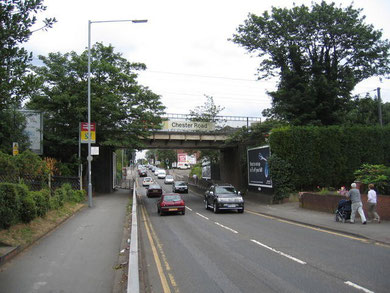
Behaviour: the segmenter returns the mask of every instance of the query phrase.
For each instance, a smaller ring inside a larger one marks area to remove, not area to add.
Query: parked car
[[[173,184],[174,180],[174,177],[171,175],[166,175],[164,182],[166,184]]]
[[[182,181],[174,181],[174,182],[172,186],[172,190],[175,194],[175,192],[179,192],[188,193],[188,186],[186,182]]]
[[[155,183],[154,183],[150,185],[149,185],[146,193],[147,197],[161,197],[162,193],[162,189],[161,186]]]
[[[152,184],[153,183],[153,179],[150,177],[144,177],[142,184],[144,186],[148,186]]]
[[[235,210],[240,213],[244,213],[244,201],[240,193],[236,191],[236,189],[230,184],[215,184],[208,189],[205,193],[205,197],[204,201],[206,209],[212,208],[215,214],[222,210]]]
[[[157,174],[157,178],[162,179],[164,179],[166,176],[166,171],[164,170],[159,170]]]
[[[183,216],[185,213],[185,203],[181,196],[179,194],[173,193],[166,193],[168,194],[163,194],[159,200],[157,202],[157,211],[160,215],[160,216],[164,214],[165,213],[170,213],[174,212],[175,213],[180,212]]]

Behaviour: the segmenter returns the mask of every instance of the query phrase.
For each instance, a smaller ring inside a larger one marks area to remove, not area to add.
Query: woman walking
[[[378,222],[379,224],[380,222],[380,218],[377,212],[376,213],[377,199],[377,195],[375,189],[374,191],[374,186],[373,184],[369,184],[368,188],[369,187],[367,207],[368,215],[370,219]]]

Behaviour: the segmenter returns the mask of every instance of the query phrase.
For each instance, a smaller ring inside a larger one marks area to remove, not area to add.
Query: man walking
[[[347,197],[349,197],[351,201],[351,212],[350,223],[354,223],[356,211],[359,213],[362,223],[362,224],[366,224],[366,218],[363,211],[362,206],[360,191],[356,188],[356,183],[352,183],[351,186],[351,190],[348,192]]]

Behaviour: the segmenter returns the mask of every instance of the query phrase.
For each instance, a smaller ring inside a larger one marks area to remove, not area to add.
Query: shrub
[[[8,229],[11,225],[17,222],[18,218],[18,212],[20,204],[18,194],[16,189],[15,184],[7,183],[1,183],[0,186],[0,228]]]
[[[50,197],[47,197],[47,194],[50,195],[48,192],[46,195],[44,190],[40,190],[42,191],[36,191],[30,192],[30,193],[34,200],[36,205],[36,209],[37,216],[42,217],[44,217],[47,213],[50,208],[50,202],[49,204]]]
[[[71,201],[79,203],[79,202],[83,202],[85,199],[86,194],[85,190],[73,190],[72,193],[72,197],[70,199]]]
[[[35,218],[37,214],[35,201],[33,197],[31,196],[27,186],[23,184],[16,184],[15,187],[16,191],[17,191],[20,202],[19,210],[17,211],[18,215],[18,217],[21,221],[25,223],[29,223],[31,220]]]
[[[57,198],[57,200],[60,208],[61,207],[64,205],[64,204],[66,200],[65,201],[66,197],[66,194],[63,188],[58,188],[57,190],[56,188],[53,198]]]
[[[363,164],[360,168],[354,172],[357,180],[365,184],[374,184],[378,192],[382,194],[390,194],[390,167],[386,167],[385,165],[379,165]]]
[[[71,184],[67,183],[64,183],[61,187],[63,193],[64,199],[64,201],[70,201],[73,196],[73,192]]]
[[[28,195],[21,197],[21,203],[19,212],[19,216],[22,221],[22,222],[27,223],[31,222],[37,215],[37,210],[34,198],[31,194],[28,194]]]
[[[274,189],[274,200],[277,201],[288,197],[293,191],[294,187],[291,181],[292,173],[292,166],[288,163],[282,159],[275,155],[271,155],[269,158],[269,162],[270,172]]]
[[[56,196],[51,197],[49,201],[50,207],[50,209],[59,209],[61,207],[60,200],[60,199],[59,195],[54,195]]]

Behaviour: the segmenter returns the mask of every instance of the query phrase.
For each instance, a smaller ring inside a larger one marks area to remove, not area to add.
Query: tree
[[[33,32],[31,29],[36,22],[35,14],[46,9],[42,4],[43,0],[32,0],[26,1],[11,0],[0,2],[0,149],[8,153],[12,148],[12,141],[18,141],[21,146],[25,146],[27,142],[27,136],[23,134],[24,124],[24,120],[22,115],[16,111],[21,105],[31,87],[32,76],[29,73],[29,66],[32,59],[32,54],[19,46],[27,41]],[[49,18],[44,20],[44,25],[39,29],[45,29],[50,27],[56,22],[55,18]]]
[[[190,114],[191,118],[192,121],[205,122],[218,122],[218,117],[217,119],[218,114],[224,110],[224,109],[225,108],[215,104],[214,100],[212,96],[205,95],[206,99],[206,102],[201,106],[197,106],[194,110],[190,110]]]
[[[205,95],[207,101],[201,106],[197,106],[194,110],[190,110],[191,121],[206,122],[213,122],[215,123],[224,121],[218,118],[218,114],[224,110],[224,107],[215,104],[213,97]],[[219,160],[219,151],[213,150],[200,150],[199,160],[205,160],[209,161],[216,164]],[[223,126],[216,126],[216,129],[220,129]],[[190,150],[189,153],[195,153],[195,150]]]
[[[92,61],[91,68],[91,121],[96,123],[96,134],[97,144],[101,146],[138,148],[142,146],[140,137],[146,137],[150,129],[157,129],[161,123],[160,115],[164,109],[159,97],[147,88],[138,84],[136,71],[144,69],[146,65],[137,63],[131,63],[122,57],[120,53],[114,53],[114,47],[96,43],[91,50]],[[44,110],[44,151],[46,155],[66,161],[73,155],[77,154],[79,130],[79,122],[87,121],[87,51],[80,55],[73,52],[65,54],[51,52],[47,57],[38,56],[45,66],[33,68],[41,85],[41,90],[32,93],[27,108]]]
[[[349,108],[344,118],[344,124],[351,125],[359,125],[374,126],[379,124],[378,101],[375,97],[375,99],[368,95],[363,98],[357,98],[351,101]],[[381,103],[383,125],[386,125],[390,123],[390,103]]]
[[[374,30],[373,26],[364,23],[365,17],[361,15],[362,9],[354,9],[352,5],[345,8],[337,8],[334,3],[328,4],[324,1],[312,4],[311,10],[305,6],[295,6],[291,9],[273,7],[270,15],[266,10],[261,17],[250,13],[244,24],[239,26],[231,41],[242,46],[250,53],[256,53],[262,59],[258,69],[259,79],[276,76],[280,78],[277,90],[269,93],[272,98],[272,108],[262,113],[269,117],[278,118],[297,125],[309,124],[328,125],[340,123],[351,98],[351,92],[358,83],[369,77],[377,75],[386,75],[390,73],[390,44],[388,40],[382,40],[382,31]]]

